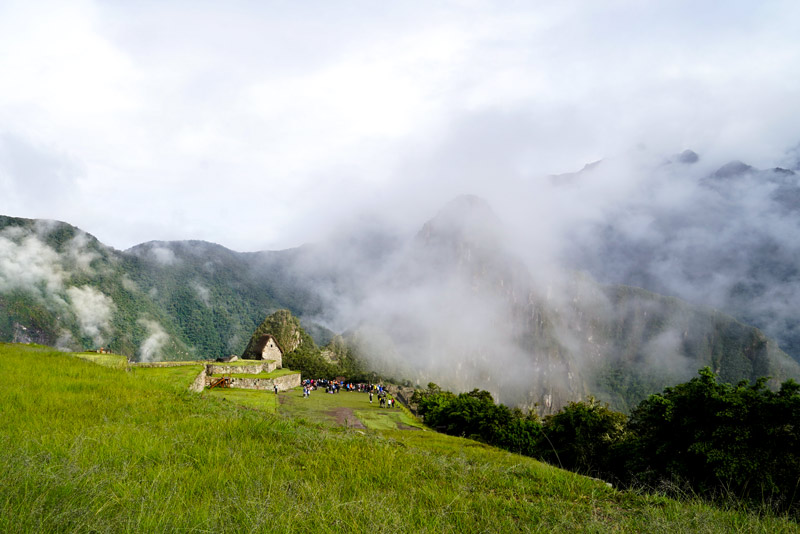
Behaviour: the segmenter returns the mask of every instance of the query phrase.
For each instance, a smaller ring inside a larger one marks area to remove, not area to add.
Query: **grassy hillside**
[[[759,518],[736,511],[721,511],[702,504],[618,492],[599,482],[467,440],[419,430],[396,430],[346,429],[325,417],[339,403],[361,403],[368,419],[380,421],[381,412],[357,394],[314,395],[304,407],[298,392],[288,392],[277,407],[274,394],[261,392],[192,394],[186,390],[195,369],[187,367],[119,369],[41,347],[0,344],[0,428],[0,532],[156,532],[186,530],[202,532],[530,532],[534,531],[729,532],[798,532],[796,524],[776,518]]]

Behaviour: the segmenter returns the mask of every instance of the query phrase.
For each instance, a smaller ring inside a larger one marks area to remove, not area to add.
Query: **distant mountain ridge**
[[[135,359],[167,359],[213,358],[242,351],[254,329],[269,311],[288,307],[298,313],[305,311],[310,300],[302,290],[282,286],[280,276],[275,279],[261,277],[253,266],[252,255],[237,253],[218,245],[198,241],[145,243],[122,252],[103,245],[92,236],[67,223],[3,217],[0,221],[0,283],[0,339],[8,341],[35,342],[72,349],[90,349],[103,346]],[[318,327],[314,330],[323,337],[333,335]],[[21,278],[14,274],[25,269],[29,275]],[[81,291],[90,297],[80,300]],[[35,254],[35,262],[27,260]]]
[[[800,223],[800,159],[796,148],[780,166],[761,169],[738,160],[707,170],[699,170],[697,161],[703,159],[695,153],[688,165],[677,157],[658,168],[636,171],[650,173],[647,192],[624,199],[604,218],[576,226],[572,234],[565,236],[565,265],[577,270],[586,270],[603,283],[636,286],[720,309],[744,322],[761,328],[795,359],[800,360],[800,309],[796,305],[800,296],[800,242],[796,238]],[[601,168],[574,174],[572,184],[608,179],[610,175],[597,175]],[[680,202],[658,201],[680,194]]]

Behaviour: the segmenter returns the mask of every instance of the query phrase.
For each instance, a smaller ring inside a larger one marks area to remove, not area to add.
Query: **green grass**
[[[691,500],[684,502],[612,490],[602,483],[468,440],[430,432],[354,430],[316,422],[334,396],[316,392],[307,400],[297,391],[286,394],[277,416],[239,405],[241,401],[208,392],[199,395],[186,390],[188,368],[136,369],[129,372],[97,365],[59,352],[0,344],[0,376],[4,377],[0,398],[0,532],[394,532],[758,532],[770,533],[799,532],[796,524],[780,518],[748,514],[736,509],[722,510]],[[369,407],[364,394],[339,393],[337,401],[378,416],[380,409]],[[250,392],[241,392],[250,401],[259,402]]]
[[[357,392],[342,392],[335,394],[329,394],[321,390],[314,391],[308,398],[303,398],[301,387],[289,391],[280,393],[281,401],[279,412],[295,418],[303,418],[312,422],[326,424],[339,424],[334,411],[341,409],[352,411],[352,416],[347,416],[351,424],[355,418],[366,427],[375,430],[394,430],[409,427],[422,429],[423,425],[404,407],[398,403],[396,408],[389,409],[380,407],[377,395],[370,404],[368,394]]]
[[[422,429],[423,425],[406,411],[396,408],[391,409],[381,409],[377,411],[371,410],[355,410],[354,413],[363,424],[368,428],[378,430],[393,430],[408,427]]]
[[[130,367],[135,368],[159,368],[172,367],[191,366],[200,365],[204,366],[212,362],[208,360],[185,360],[181,361],[169,361],[147,362],[135,362],[130,364]]]
[[[278,396],[271,391],[228,388],[217,388],[213,389],[206,389],[203,393],[203,397],[223,400],[232,402],[240,406],[262,411],[272,414],[276,414],[278,403]]]
[[[195,364],[191,365],[170,367],[131,367],[131,375],[135,377],[141,377],[167,385],[180,390],[188,388],[192,383],[200,372],[204,369],[204,365]]]
[[[239,373],[216,373],[211,376],[217,377],[246,378],[251,378],[270,379],[293,374],[299,374],[299,372],[288,369],[278,369],[269,373],[257,373],[253,374]]]
[[[102,354],[94,352],[85,352],[81,353],[75,353],[74,356],[98,364],[114,368],[125,369],[128,365],[128,361],[125,356],[114,354]]]

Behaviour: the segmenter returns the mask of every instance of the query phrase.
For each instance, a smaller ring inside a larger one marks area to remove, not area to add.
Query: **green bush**
[[[654,486],[664,481],[677,481],[687,484],[696,492],[713,497],[735,498],[767,504],[781,510],[796,508],[797,489],[800,484],[800,385],[791,380],[784,383],[778,391],[767,390],[763,377],[751,385],[741,382],[735,386],[719,382],[710,368],[703,368],[697,378],[645,399],[633,412],[629,426],[635,437],[630,444],[633,453],[626,465],[628,478]]]
[[[610,410],[607,404],[602,404],[591,396],[586,401],[570,403],[559,412],[546,418],[543,427],[543,439],[539,441],[538,456],[546,461],[580,473],[598,476],[606,476],[613,471],[615,448],[622,441],[626,431],[626,418],[624,414]]]

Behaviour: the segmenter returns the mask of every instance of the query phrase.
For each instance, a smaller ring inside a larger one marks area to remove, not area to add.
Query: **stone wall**
[[[255,359],[251,365],[240,365],[234,366],[221,363],[207,364],[207,372],[209,375],[216,374],[249,374],[268,373],[274,371],[277,367],[277,362],[271,360],[261,361],[255,361]]]
[[[133,367],[151,368],[160,367],[177,367],[182,366],[203,365],[207,364],[207,361],[166,361],[164,362],[137,362],[132,364]]]
[[[282,353],[275,340],[275,339],[270,336],[263,348],[262,353],[262,359],[267,360],[272,360],[276,362],[277,368],[282,368]]]
[[[284,391],[301,385],[300,373],[293,373],[295,374],[285,375],[274,378],[231,378],[231,382],[230,387],[234,388],[264,390],[272,390],[276,384],[279,391]],[[204,379],[204,386],[210,385],[213,378],[207,375]]]
[[[208,377],[206,368],[204,368],[197,376],[194,381],[189,387],[190,391],[198,392],[202,392],[206,386],[206,382]]]

